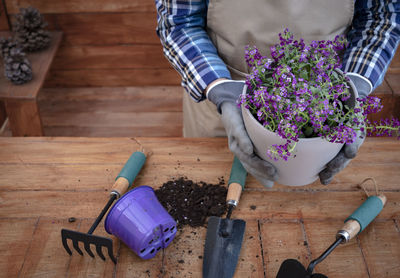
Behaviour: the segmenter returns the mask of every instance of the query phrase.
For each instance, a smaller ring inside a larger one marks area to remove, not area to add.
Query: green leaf
[[[306,80],[308,80],[308,72],[305,70],[301,70],[300,75],[300,77]]]
[[[313,86],[311,86],[310,89],[311,90],[313,94],[319,94],[320,90],[320,89]]]
[[[309,126],[307,126],[306,128],[305,126],[304,135],[307,137],[311,136],[311,135],[313,132],[313,128]]]

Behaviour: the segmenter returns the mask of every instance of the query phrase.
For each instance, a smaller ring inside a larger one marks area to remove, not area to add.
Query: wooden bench
[[[4,101],[7,115],[13,136],[43,136],[44,134],[39,110],[37,101],[39,93],[42,87],[48,71],[61,41],[62,33],[57,31],[52,33],[52,38],[51,45],[46,50],[28,54],[28,58],[32,66],[33,76],[33,80],[22,85],[14,85],[9,80],[4,77],[4,67],[1,63],[0,70],[2,76],[0,79],[0,101]],[[11,36],[11,33],[7,32],[0,32],[0,37],[4,37],[7,38]]]

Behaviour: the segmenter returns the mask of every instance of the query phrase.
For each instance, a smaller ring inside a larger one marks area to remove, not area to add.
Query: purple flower
[[[382,107],[379,99],[374,97],[358,99],[360,106],[348,107],[345,102],[351,97],[348,84],[348,78],[340,74],[335,70],[341,67],[341,62],[337,52],[346,48],[347,44],[346,39],[342,36],[338,36],[332,41],[312,41],[309,45],[305,45],[304,39],[294,40],[294,36],[286,29],[279,36],[279,42],[270,48],[272,59],[261,55],[256,46],[245,48],[245,59],[250,71],[246,83],[250,90],[249,94],[239,99],[238,104],[247,108],[262,125],[286,140],[284,144],[272,146],[268,153],[271,158],[276,159],[280,158],[286,160],[291,157],[294,147],[300,138],[319,137],[325,138],[331,142],[342,143],[352,143],[355,139],[357,130],[366,131],[370,134],[385,135],[399,134],[399,119],[386,120],[376,123],[370,123],[366,118],[367,114],[378,112]]]

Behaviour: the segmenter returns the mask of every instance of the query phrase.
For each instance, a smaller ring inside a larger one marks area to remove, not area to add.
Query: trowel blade
[[[244,235],[246,222],[240,219],[222,219],[218,217],[213,216],[209,217],[206,239],[204,250],[203,271],[203,278],[232,278],[235,272],[241,248]]]

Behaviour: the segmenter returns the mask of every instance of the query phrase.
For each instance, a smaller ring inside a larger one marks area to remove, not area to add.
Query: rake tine
[[[107,248],[108,254],[112,261],[116,264],[116,260],[113,254],[113,248],[112,241],[106,241],[108,242],[104,242],[104,246]]]
[[[107,246],[108,252],[108,254],[111,259],[114,263],[115,265],[116,263],[116,258],[114,257],[112,247],[110,249],[110,246]]]
[[[96,250],[98,255],[105,261],[105,258],[103,253],[102,252],[101,245],[96,245]]]
[[[69,247],[67,243],[67,241],[66,236],[64,231],[66,230],[61,230],[62,242],[63,245],[65,249],[69,255],[72,255],[72,252]]]
[[[93,258],[94,258],[94,254],[92,252],[90,248],[90,244],[88,242],[84,242],[84,247],[87,253]]]
[[[79,254],[83,256],[83,253],[79,247],[78,242],[77,240],[73,240],[73,246],[74,248]]]

